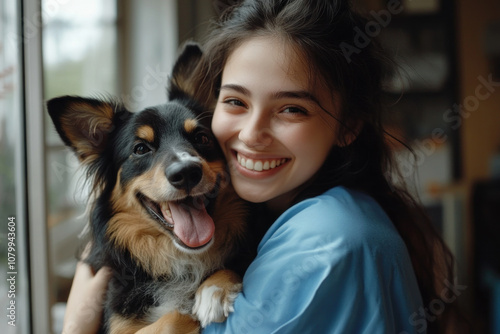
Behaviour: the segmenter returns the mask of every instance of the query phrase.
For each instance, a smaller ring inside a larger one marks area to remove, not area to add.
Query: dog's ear
[[[184,97],[193,97],[196,95],[194,91],[195,86],[192,81],[193,79],[193,74],[201,58],[203,53],[199,45],[194,42],[186,42],[183,47],[173,68],[168,89],[168,99],[171,100],[178,99]]]
[[[83,163],[91,163],[104,151],[108,141],[109,135],[115,128],[115,120],[118,116],[121,118],[126,117],[129,112],[124,109],[119,103],[102,101],[95,99],[84,98],[75,96],[64,96],[49,100],[47,103],[48,112],[54,124],[56,129],[64,143],[73,149],[79,159]]]

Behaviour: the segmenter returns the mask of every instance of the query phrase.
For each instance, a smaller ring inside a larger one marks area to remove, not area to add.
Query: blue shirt
[[[422,300],[406,246],[387,215],[374,199],[362,193],[341,187],[335,187],[321,195],[298,203],[282,214],[266,233],[259,245],[257,256],[246,272],[243,279],[243,290],[235,300],[234,311],[225,322],[210,324],[202,333],[233,333],[237,334],[254,333],[350,333],[384,334],[393,333],[416,333],[417,329],[411,317],[422,309]]]

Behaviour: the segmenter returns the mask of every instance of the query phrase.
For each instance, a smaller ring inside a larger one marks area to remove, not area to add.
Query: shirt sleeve
[[[406,265],[401,266],[393,260],[394,246],[380,247],[379,243],[393,242],[390,234],[363,230],[365,217],[352,208],[346,209],[343,203],[313,200],[294,207],[281,217],[270,229],[260,244],[257,257],[248,269],[243,279],[243,291],[235,300],[234,311],[225,322],[210,324],[202,333],[406,333],[408,317],[419,304],[419,293],[415,289],[412,269]],[[335,217],[328,215],[337,206]],[[406,281],[411,285],[405,287]],[[381,235],[383,240],[377,240]]]

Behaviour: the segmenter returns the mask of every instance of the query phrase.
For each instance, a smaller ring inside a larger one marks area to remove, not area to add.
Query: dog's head
[[[134,113],[127,110],[120,103],[70,96],[56,98],[48,101],[48,110],[58,132],[65,144],[72,148],[92,179],[96,199],[93,207],[92,230],[95,238],[101,236],[129,253],[150,273],[161,275],[163,266],[155,262],[165,261],[173,252],[186,254],[202,253],[209,249],[214,237],[215,225],[210,215],[215,197],[220,188],[227,182],[223,155],[210,130],[211,115],[191,98],[189,75],[201,55],[201,51],[196,45],[188,45],[181,54],[173,70],[169,90],[169,102]]]

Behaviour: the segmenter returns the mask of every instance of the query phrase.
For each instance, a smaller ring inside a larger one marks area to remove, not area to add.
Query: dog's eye
[[[198,132],[200,133],[196,134],[195,139],[196,143],[200,145],[209,145],[211,144],[211,140],[209,136],[206,133],[202,132]]]
[[[139,155],[143,155],[151,151],[149,147],[143,143],[139,143],[135,145],[133,150],[134,154]]]

